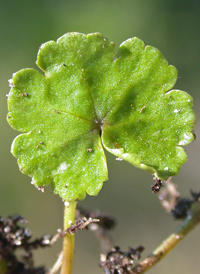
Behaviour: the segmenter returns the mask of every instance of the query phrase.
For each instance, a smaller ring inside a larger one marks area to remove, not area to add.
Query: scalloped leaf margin
[[[50,184],[54,193],[59,194],[61,198],[67,201],[84,198],[86,194],[97,195],[108,176],[106,160],[103,147],[113,154],[128,162],[153,174],[160,179],[165,179],[178,173],[181,166],[188,159],[182,146],[191,142],[194,138],[192,132],[195,121],[195,116],[192,108],[192,99],[190,95],[180,90],[172,90],[177,78],[177,69],[173,66],[169,65],[159,50],[150,46],[145,46],[141,40],[135,37],[127,40],[121,44],[116,57],[114,51],[114,43],[110,42],[99,33],[86,34],[76,33],[67,33],[56,41],[49,41],[40,47],[36,63],[43,73],[37,71],[33,69],[24,69],[14,74],[10,81],[11,89],[8,96],[8,122],[16,130],[22,132],[13,142],[11,151],[18,160],[18,164],[22,172],[32,177],[32,182],[36,187],[40,188]]]

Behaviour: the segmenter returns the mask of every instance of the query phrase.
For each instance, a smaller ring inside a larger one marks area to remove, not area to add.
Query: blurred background
[[[26,67],[36,68],[35,62],[38,49],[41,43],[51,40],[55,40],[67,32],[76,31],[85,33],[100,32],[110,40],[115,42],[117,48],[121,42],[136,35],[146,43],[159,49],[167,59],[169,63],[175,65],[179,72],[176,88],[189,92],[194,97],[194,108],[197,118],[195,130],[198,139],[186,147],[189,161],[183,166],[178,176],[174,178],[179,190],[183,196],[189,196],[189,190],[200,191],[199,175],[200,129],[200,104],[200,1],[194,0],[153,0],[149,1],[141,0],[27,0],[14,1],[0,0],[0,146],[0,215],[4,217],[18,212],[29,220],[29,226],[35,237],[45,234],[55,234],[58,228],[62,228],[62,221],[63,205],[59,197],[52,195],[48,188],[43,195],[30,184],[31,179],[20,173],[15,159],[10,153],[10,148],[13,138],[18,134],[7,124],[6,119],[7,108],[5,95],[9,92],[8,81],[14,72]],[[152,176],[135,168],[127,163],[116,161],[114,156],[107,155],[108,159],[109,181],[104,183],[104,187],[96,198],[88,196],[80,203],[83,207],[93,209],[97,208],[116,217],[118,221],[118,225],[112,233],[114,244],[119,246],[125,251],[130,246],[134,248],[140,245],[145,246],[144,256],[149,253],[176,228],[179,223],[166,213],[160,204],[158,196],[151,193]],[[181,273],[199,273],[200,263],[199,259],[200,245],[200,227],[197,227],[174,251],[148,273],[156,274]],[[104,271],[98,267],[100,250],[100,245],[91,232],[87,231],[82,231],[76,234],[74,273],[91,273],[100,274]],[[52,248],[36,252],[36,259],[37,265],[45,264],[48,268],[52,266],[61,247],[61,240]]]

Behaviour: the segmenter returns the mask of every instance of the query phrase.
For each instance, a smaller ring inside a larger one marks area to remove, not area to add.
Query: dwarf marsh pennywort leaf
[[[37,71],[33,69],[24,69],[14,74],[10,81],[11,89],[8,96],[8,121],[11,126],[22,134],[16,137],[12,145],[12,153],[18,160],[19,167],[22,172],[32,177],[32,181],[35,186],[40,187],[50,184],[54,193],[58,194],[65,200],[83,199],[87,193],[91,195],[97,195],[102,186],[103,181],[107,180],[107,166],[103,147],[115,155],[138,167],[150,172],[160,179],[164,179],[177,174],[181,166],[187,159],[186,153],[182,147],[193,140],[192,128],[195,122],[195,118],[192,108],[192,98],[185,92],[178,90],[172,90],[177,78],[177,69],[169,64],[157,48],[146,46],[139,38],[131,38],[121,44],[115,57],[114,43],[110,42],[99,33],[88,34],[74,33],[67,33],[56,41],[49,41],[40,47],[36,63],[43,73]]]

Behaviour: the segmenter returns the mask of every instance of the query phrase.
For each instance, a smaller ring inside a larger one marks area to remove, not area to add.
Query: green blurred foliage
[[[22,0],[18,1],[10,0],[0,0],[0,100],[1,104],[0,111],[0,158],[0,204],[1,208],[0,215],[5,216],[17,212],[25,216],[30,222],[29,226],[36,236],[46,233],[53,234],[58,228],[62,227],[62,203],[59,198],[53,195],[47,190],[45,194],[38,192],[30,183],[30,179],[19,172],[16,161],[9,152],[11,143],[17,133],[12,130],[5,120],[7,111],[5,95],[9,90],[7,79],[11,78],[13,73],[24,67],[35,67],[36,54],[41,43],[51,40],[55,40],[66,32],[75,31],[86,33],[98,31],[116,43],[116,49],[121,42],[133,36],[137,36],[149,44],[159,49],[170,63],[176,66],[179,72],[179,76],[176,88],[184,90],[191,94],[194,98],[194,107],[197,117],[197,124],[195,130],[197,141],[185,148],[189,156],[189,160],[182,168],[180,173],[174,180],[178,183],[180,192],[184,195],[188,195],[188,189],[199,190],[199,150],[200,146],[198,136],[200,129],[198,119],[200,112],[198,107],[200,98],[200,58],[199,54],[200,44],[200,2],[196,0],[187,1],[183,0],[154,0],[150,1],[140,0],[86,0],[82,1],[74,0]],[[146,246],[146,255],[161,242],[178,225],[162,209],[156,196],[151,193],[152,177],[124,162],[117,162],[114,157],[109,156],[108,161],[109,174],[110,180],[104,184],[103,189],[97,197],[87,197],[82,205],[86,207],[102,209],[117,217],[119,225],[113,234],[114,242],[124,250],[129,246],[135,247],[140,244]],[[199,236],[199,227],[162,262],[148,273],[154,274],[181,273],[190,273],[192,268],[192,274],[199,274],[199,246],[197,240]],[[76,238],[75,265],[74,273],[102,273],[102,269],[98,269],[99,253],[99,244],[87,230],[78,234]],[[38,252],[36,257],[38,264],[44,262],[48,267],[52,265],[61,246],[59,242],[54,249]]]

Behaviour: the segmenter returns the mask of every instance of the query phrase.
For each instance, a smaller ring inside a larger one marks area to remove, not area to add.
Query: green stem
[[[73,265],[74,245],[74,235],[68,234],[64,237],[63,242],[63,258],[62,265],[61,274],[71,274],[72,272]],[[68,203],[67,202],[65,203],[64,216],[64,230],[71,226],[75,219],[75,213],[77,201],[73,201]]]
[[[200,203],[198,202],[197,202],[192,205],[191,211],[188,215],[187,217],[178,228],[175,233],[171,234],[158,248],[154,250],[154,251],[151,255],[134,267],[131,271],[126,273],[133,274],[144,273],[148,270],[168,254],[172,249],[176,247],[176,246],[194,227],[200,223]]]

